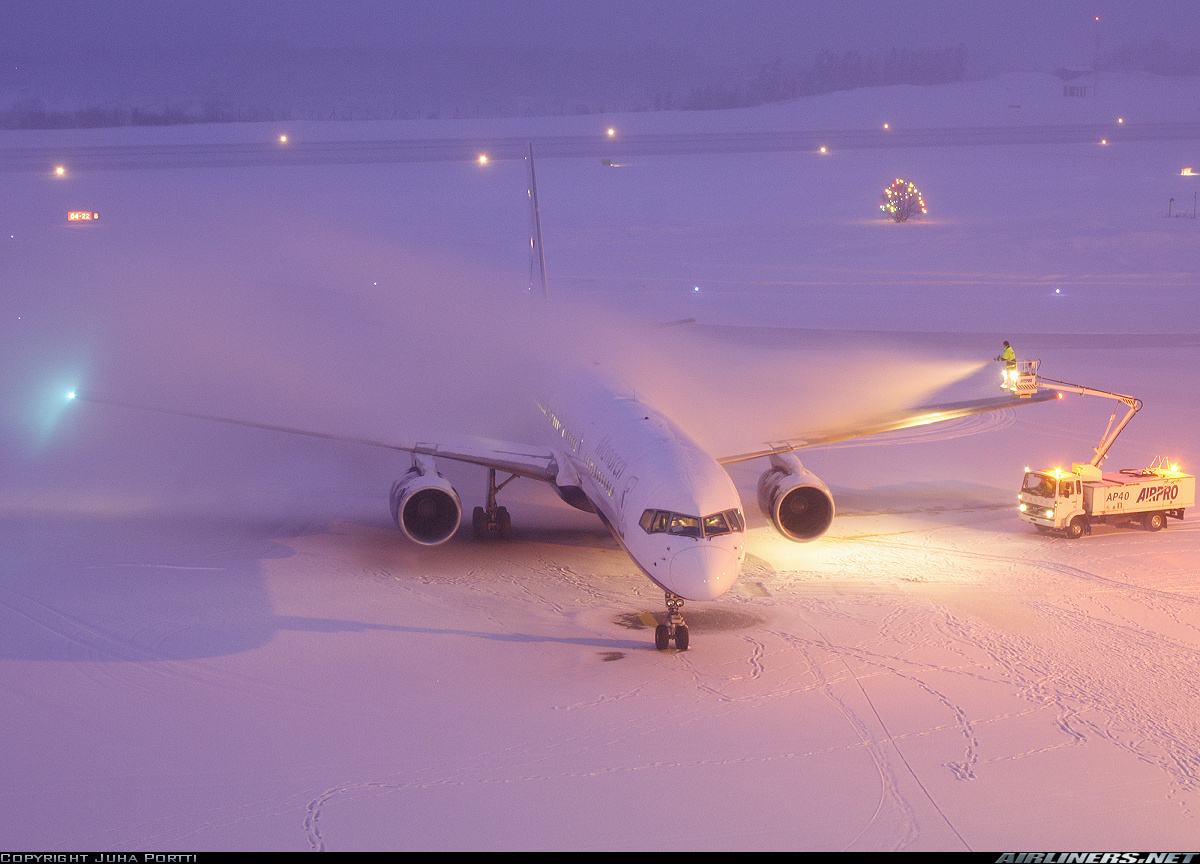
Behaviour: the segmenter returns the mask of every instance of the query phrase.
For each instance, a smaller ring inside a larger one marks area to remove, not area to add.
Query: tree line
[[[928,85],[949,83],[965,79],[967,75],[967,51],[963,44],[953,47],[936,49],[892,48],[885,52],[871,54],[852,49],[838,54],[829,50],[822,51],[808,66],[789,72],[780,60],[765,64],[756,77],[745,83],[724,87],[712,85],[694,88],[682,107],[687,110],[702,110],[743,107],[782,101],[800,97],[856,88],[900,84]]]

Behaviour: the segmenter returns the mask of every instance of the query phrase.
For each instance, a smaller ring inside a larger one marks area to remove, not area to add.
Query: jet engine
[[[452,485],[437,472],[431,457],[414,453],[412,468],[392,486],[390,498],[391,512],[398,527],[410,540],[423,545],[436,545],[447,541],[458,530],[462,514],[460,499]]]
[[[791,453],[770,455],[771,468],[761,475],[757,489],[760,509],[772,522],[778,531],[790,540],[803,542],[816,539],[827,531],[834,517],[834,502],[830,492],[823,482],[804,467],[798,457]]]

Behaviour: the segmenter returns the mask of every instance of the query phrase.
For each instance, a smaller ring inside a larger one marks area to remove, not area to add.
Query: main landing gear
[[[655,644],[657,649],[661,651],[668,650],[673,638],[677,650],[684,651],[688,649],[689,643],[689,635],[688,628],[684,621],[681,610],[685,599],[666,591],[665,600],[668,612],[669,623],[658,625],[655,632]]]
[[[511,532],[511,518],[506,508],[496,504],[497,493],[518,475],[512,475],[500,484],[496,484],[496,469],[488,469],[488,486],[486,498],[486,507],[475,506],[472,516],[473,535],[477,540],[484,539],[494,532],[500,538],[507,538]]]

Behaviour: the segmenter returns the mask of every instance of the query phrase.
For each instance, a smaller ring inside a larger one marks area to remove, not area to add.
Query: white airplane
[[[540,446],[473,437],[445,443],[399,444],[162,408],[149,410],[264,429],[365,444],[411,453],[411,468],[391,487],[390,508],[397,527],[412,541],[429,547],[447,542],[458,532],[464,516],[458,490],[437,471],[436,458],[469,463],[489,468],[485,505],[473,508],[472,527],[476,539],[510,534],[511,520],[506,508],[497,504],[497,494],[517,476],[547,482],[566,504],[598,515],[643,574],[665,591],[667,622],[656,627],[656,648],[687,650],[690,636],[681,611],[685,600],[706,601],[720,597],[736,583],[744,560],[746,522],[740,496],[724,466],[753,459],[770,460],[757,485],[758,505],[781,535],[802,543],[823,536],[833,521],[836,506],[827,486],[804,467],[794,450],[1056,399],[1059,394],[1047,390],[1023,399],[1012,395],[909,409],[843,428],[766,442],[749,451],[713,457],[665,415],[602,372],[587,369],[568,374],[560,386],[536,401],[535,409],[547,436]],[[81,393],[79,399],[136,408],[132,403]],[[497,484],[497,471],[511,475]]]
[[[598,515],[643,574],[666,593],[667,622],[656,627],[655,644],[659,650],[689,648],[689,633],[681,611],[685,600],[713,601],[736,584],[745,555],[746,522],[739,493],[723,465],[754,459],[770,460],[757,485],[758,506],[783,536],[797,542],[813,541],[829,529],[835,514],[834,500],[826,484],[803,467],[794,450],[1054,399],[1058,394],[1047,390],[1022,399],[1014,395],[910,409],[845,428],[797,435],[717,458],[707,452],[669,418],[615,380],[592,368],[567,374],[557,387],[538,398],[534,407],[546,435],[544,443],[532,445],[472,437],[455,442],[400,444],[161,408],[150,410],[253,427],[377,446],[411,453],[411,468],[391,487],[390,508],[397,527],[412,541],[429,547],[444,543],[458,533],[463,517],[460,494],[437,470],[436,458],[472,463],[489,469],[485,505],[473,509],[472,526],[475,537],[508,536],[512,525],[507,509],[497,504],[497,494],[517,476],[547,482],[566,504]],[[545,284],[535,180],[530,152],[530,193],[535,229],[532,245]],[[80,392],[79,399],[132,407],[146,407]],[[497,471],[511,475],[497,484]]]

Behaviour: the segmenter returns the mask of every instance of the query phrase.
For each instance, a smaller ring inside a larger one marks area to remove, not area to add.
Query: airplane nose
[[[711,600],[726,592],[738,578],[739,562],[737,556],[728,550],[716,545],[705,544],[691,547],[677,553],[671,561],[671,574],[672,592],[688,600]]]

